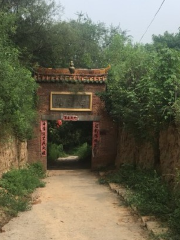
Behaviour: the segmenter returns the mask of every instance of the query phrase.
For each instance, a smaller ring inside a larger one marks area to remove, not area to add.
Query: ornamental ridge
[[[105,82],[107,79],[108,71],[110,68],[110,66],[106,67],[108,68],[94,69],[75,69],[74,73],[70,73],[69,69],[67,68],[39,68],[34,71],[34,77],[37,83],[45,82],[47,83],[58,82],[66,82],[73,83],[77,82],[82,83],[105,83]]]

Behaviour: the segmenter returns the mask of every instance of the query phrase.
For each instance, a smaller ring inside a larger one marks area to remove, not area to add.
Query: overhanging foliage
[[[30,137],[32,129],[32,124],[35,118],[35,98],[36,84],[29,71],[22,66],[19,62],[19,51],[13,46],[8,37],[8,33],[12,32],[14,22],[11,15],[0,13],[0,18],[4,20],[0,22],[0,28],[5,30],[0,37],[0,121],[1,129],[8,130],[12,129],[15,134],[18,138],[22,139]]]
[[[175,50],[163,47],[155,48],[149,48],[139,45],[133,45],[129,42],[125,42],[120,35],[116,35],[112,43],[107,50],[107,55],[112,67],[107,85],[107,92],[101,96],[106,103],[107,110],[114,118],[122,123],[125,128],[133,133],[135,137],[149,139],[154,138],[154,134],[160,130],[167,124],[174,121],[176,114],[174,107],[174,105],[179,98],[180,88],[180,52]]]

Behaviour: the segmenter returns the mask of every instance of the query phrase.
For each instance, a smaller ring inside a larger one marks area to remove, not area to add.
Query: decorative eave
[[[50,68],[41,68],[41,67],[35,70],[34,75],[36,82],[41,83],[67,83],[97,83],[102,84],[103,82],[104,84],[107,79],[108,71],[110,68],[109,65],[107,68],[97,69],[75,69],[74,73],[70,73],[70,70],[67,68],[54,68],[56,69]]]

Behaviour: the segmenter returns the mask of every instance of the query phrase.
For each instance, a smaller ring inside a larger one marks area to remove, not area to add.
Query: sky
[[[142,38],[141,43],[150,43],[152,39],[152,34],[156,35],[163,34],[166,30],[170,33],[177,33],[180,26],[180,0],[165,0],[165,1],[150,27],[147,32],[146,31],[150,23],[154,17],[157,12],[163,1],[164,0],[55,0],[57,4],[61,4],[64,8],[64,13],[61,20],[77,19],[77,13],[81,12],[87,14],[91,19],[95,23],[100,22],[104,22],[108,26],[112,25],[117,26],[119,25],[122,30],[126,30],[128,34],[132,36],[134,42],[140,42],[141,37]],[[146,32],[143,38],[142,39],[143,34]]]

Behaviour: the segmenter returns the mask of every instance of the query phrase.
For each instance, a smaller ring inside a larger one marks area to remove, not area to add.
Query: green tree
[[[0,38],[0,121],[1,129],[12,129],[16,136],[22,139],[30,137],[31,132],[32,128],[32,124],[35,119],[35,98],[36,84],[29,71],[22,66],[19,61],[19,52],[12,44],[8,37],[10,32],[14,31],[14,20],[11,14],[0,13],[0,20],[1,18],[0,27],[2,30]]]
[[[64,21],[60,21],[53,24],[51,28],[51,38],[48,40],[51,41],[52,51],[52,62],[47,66],[58,67],[68,67],[70,60],[74,60],[75,67],[82,68],[97,68],[104,67],[105,61],[104,54],[104,50],[107,45],[111,42],[112,36],[121,31],[119,28],[106,27],[104,23],[93,23],[91,19],[87,16],[82,14],[78,18],[77,20]],[[48,60],[50,55],[47,55]]]
[[[62,125],[58,128],[57,125],[55,121],[49,121],[48,124],[48,141],[54,144],[59,145],[63,145],[64,150],[67,151],[71,150],[87,142],[90,146],[92,143],[92,122],[69,122],[63,121]]]
[[[14,43],[21,51],[20,59],[22,63],[28,67],[33,66],[38,63],[41,65],[46,65],[46,62],[51,65],[53,52],[53,46],[58,43],[52,41],[54,34],[52,26],[57,21],[58,21],[62,13],[62,9],[61,5],[56,5],[54,0],[44,1],[46,0],[15,0],[1,1],[0,5],[4,11],[10,13],[15,16],[16,20],[15,24],[16,26],[16,32],[11,37],[11,39]]]
[[[116,35],[112,43],[107,50],[107,58],[111,63],[112,68],[107,85],[107,92],[101,95],[102,99],[105,101],[108,112],[128,131],[133,134],[138,142],[146,141],[150,141],[154,149],[155,165],[159,163],[159,133],[161,129],[174,121],[175,117],[174,105],[179,98],[180,68],[180,54],[177,50],[162,47],[160,48],[156,48],[152,47],[147,49],[146,47],[139,45],[134,45],[128,40],[125,41],[121,35]]]
[[[172,48],[180,50],[180,31],[176,33],[170,33],[166,31],[163,35],[157,35],[159,36],[153,35],[152,40],[153,38],[153,42],[155,46],[162,46],[162,45],[169,48]]]
[[[46,0],[12,0],[6,1],[0,0],[0,6],[6,12],[10,13],[16,17],[16,32],[10,37],[14,43],[21,51],[20,60],[28,68],[38,65],[45,67],[68,67],[70,60],[74,60],[75,66],[85,68],[97,68],[104,67],[105,60],[104,57],[104,49],[111,43],[113,36],[121,32],[120,27],[106,27],[104,23],[93,23],[91,19],[87,15],[78,13],[77,20],[63,21],[60,20],[63,10],[61,5],[57,6],[54,0],[44,1]]]

